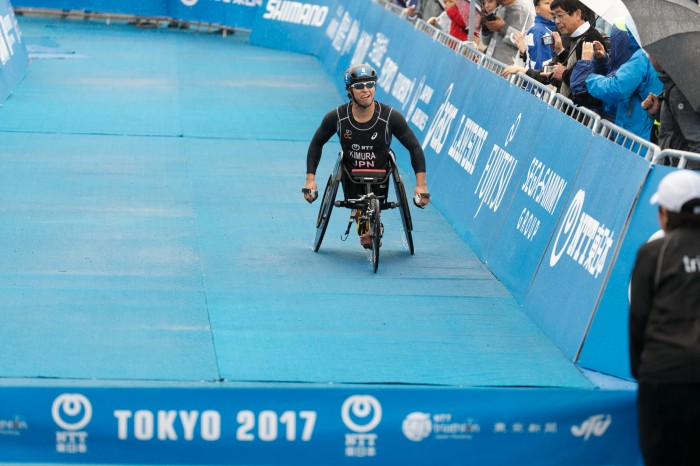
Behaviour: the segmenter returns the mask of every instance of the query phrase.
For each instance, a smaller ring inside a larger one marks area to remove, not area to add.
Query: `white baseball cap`
[[[673,172],[665,176],[660,182],[656,192],[651,198],[650,204],[658,204],[671,212],[680,213],[684,204],[692,200],[696,199],[700,200],[700,173],[694,171],[681,169]],[[693,213],[700,214],[700,208],[696,207]]]

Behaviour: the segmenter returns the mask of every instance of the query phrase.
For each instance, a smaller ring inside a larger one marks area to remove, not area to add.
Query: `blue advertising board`
[[[22,39],[21,32],[16,20],[12,6],[8,0],[0,0],[0,106],[10,96],[17,85],[24,77],[26,73],[28,64],[28,57],[26,49]]]
[[[522,160],[521,176],[516,180],[516,191],[502,227],[496,237],[495,245],[487,258],[489,267],[509,289],[518,302],[522,303],[550,240],[551,234],[568,198],[593,136],[590,130],[569,118],[561,118],[560,112],[542,102],[542,106],[531,105],[529,111],[523,114],[523,118],[540,119],[543,123],[534,141],[532,153]],[[577,141],[576,145],[562,145],[559,141]]]
[[[638,201],[625,236],[622,246],[607,284],[582,350],[579,361],[582,366],[622,378],[631,379],[629,360],[628,316],[629,312],[629,283],[637,252],[640,247],[651,239],[658,237],[661,233],[657,217],[657,206],[650,205],[650,199],[662,178],[676,168],[654,165],[645,184]]]
[[[454,464],[456,458],[468,458],[469,464],[512,465],[566,465],[639,464],[634,411],[634,391],[567,390],[412,388],[269,388],[85,387],[0,387],[0,462],[21,462],[269,465],[374,464]]]
[[[197,0],[17,0],[13,1],[14,7],[38,8],[42,8],[64,10],[83,10],[95,12],[107,13],[130,14],[144,16],[156,16],[165,17],[167,14],[167,3],[175,1],[181,1],[184,3],[196,3]]]
[[[588,152],[566,202],[566,207],[557,224],[544,257],[525,301],[524,308],[526,313],[562,350],[567,357],[575,361],[588,329],[611,266],[621,246],[621,240],[626,229],[630,214],[646,178],[650,163],[608,140],[597,135],[591,142]]]

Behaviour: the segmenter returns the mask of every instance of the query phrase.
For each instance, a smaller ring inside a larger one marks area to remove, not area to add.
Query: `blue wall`
[[[413,28],[411,24],[371,1],[314,0],[307,2],[276,0],[146,0],[129,2],[101,0],[17,0],[15,6],[90,10],[166,16],[251,29],[251,44],[317,55],[344,95],[341,76],[350,63],[369,62],[379,70],[378,99],[402,111],[425,148],[432,201],[499,279],[506,284],[525,311],[569,357],[584,367],[622,377],[629,377],[627,349],[627,309],[626,284],[637,247],[656,230],[655,218],[646,204],[660,177],[648,162],[607,140],[552,107]],[[405,170],[410,170],[405,152],[399,147],[397,152]]]

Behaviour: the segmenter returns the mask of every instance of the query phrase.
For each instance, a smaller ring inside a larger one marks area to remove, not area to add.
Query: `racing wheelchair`
[[[345,207],[361,213],[360,222],[368,221],[372,240],[371,248],[373,271],[377,272],[383,227],[381,221],[381,210],[399,208],[405,237],[410,254],[414,255],[414,248],[412,236],[412,221],[404,186],[399,172],[394,153],[390,151],[390,165],[388,170],[382,169],[356,169],[348,170],[342,162],[343,156],[342,151],[339,155],[333,171],[329,178],[323,193],[316,224],[316,234],[314,244],[314,252],[318,251],[322,242],[329,222],[333,207]],[[335,200],[339,186],[343,177],[353,183],[364,185],[364,193],[355,199]],[[385,196],[377,195],[372,192],[374,186],[388,183],[390,177],[392,179],[396,198],[395,202],[389,202]],[[355,219],[352,215],[345,234],[346,239]]]

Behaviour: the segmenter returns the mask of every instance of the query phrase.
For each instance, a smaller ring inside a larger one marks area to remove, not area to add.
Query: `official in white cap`
[[[651,204],[658,204],[658,219],[665,236],[644,244],[638,252],[632,275],[629,329],[631,373],[639,381],[637,405],[640,447],[646,465],[700,465],[700,173],[687,170],[678,170],[664,176],[651,200]]]

